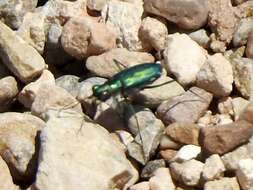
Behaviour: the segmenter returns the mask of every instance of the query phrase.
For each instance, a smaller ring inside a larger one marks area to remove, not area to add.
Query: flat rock
[[[228,96],[231,92],[232,90],[233,76],[233,72],[231,63],[221,54],[219,53],[220,54],[215,54],[211,56],[209,56],[206,62],[202,67],[198,73],[197,76],[196,84],[197,86],[206,90],[210,92],[215,96],[220,97]]]
[[[81,18],[73,18],[67,21],[63,28],[61,38],[61,43],[63,48],[67,53],[76,58],[80,60],[92,55],[98,55],[116,47],[116,37],[115,33],[112,28],[109,27],[103,23],[99,23],[94,20],[87,17]]]
[[[210,181],[221,178],[222,177],[225,170],[226,170],[221,158],[218,154],[214,154],[212,155],[206,159],[204,167],[202,174],[202,177],[204,181]]]
[[[248,141],[248,139],[252,136],[253,132],[253,125],[250,123],[246,121],[242,120],[229,124],[211,127],[206,127],[201,129],[200,134],[200,143],[204,150],[212,154],[223,154],[228,152],[232,150],[238,146]]]
[[[87,69],[98,76],[109,78],[111,77],[120,71],[132,66],[143,63],[152,63],[155,61],[153,56],[151,54],[143,52],[138,52],[128,51],[127,49],[123,48],[116,48],[97,56],[91,56],[87,59],[86,64]],[[117,63],[113,60],[115,60],[120,63]]]
[[[53,85],[55,84],[55,80],[54,76],[51,72],[47,70],[43,70],[42,74],[41,75],[37,80],[26,85],[21,91],[18,95],[18,99],[25,107],[30,108],[34,100],[38,93],[38,91],[41,85],[44,84],[49,84]]]
[[[199,145],[198,141],[199,133],[199,128],[196,124],[192,123],[182,123],[178,122],[180,123],[174,123],[168,126],[165,130],[166,135],[167,135],[173,140],[182,144],[188,144]]]
[[[240,187],[235,177],[231,178],[225,178],[227,177],[223,178],[219,180],[210,181],[206,183],[205,182],[204,189],[205,190],[240,190]]]
[[[10,107],[11,103],[13,103],[17,94],[18,94],[18,86],[17,82],[15,78],[11,76],[8,76],[1,79],[0,80],[0,110],[1,112],[5,111]]]
[[[100,190],[102,186],[104,190],[110,190],[114,188],[122,189],[126,189],[137,181],[138,177],[138,173],[127,159],[124,152],[112,138],[107,131],[97,124],[85,121],[83,117],[77,117],[74,115],[70,115],[67,117],[62,118],[53,117],[47,122],[47,126],[42,131],[40,136],[41,142],[40,156],[37,175],[36,177],[35,188],[39,190],[45,190],[56,189],[66,190],[70,189],[75,190],[85,189]]]
[[[185,1],[179,0],[181,1],[175,0],[163,0],[159,1],[153,0],[144,0],[144,7],[145,11],[146,11],[153,14],[161,16],[172,22],[176,23],[179,27],[186,29],[196,29],[206,24],[208,12],[208,7],[206,2],[204,1],[195,0]]]
[[[251,100],[247,105],[244,110],[243,109],[239,117],[239,120],[245,120],[251,123],[252,125],[253,123],[253,117],[252,119],[253,111],[253,103]]]
[[[174,75],[179,83],[185,86],[194,83],[196,79],[196,76],[199,71],[206,60],[206,51],[188,36],[189,35],[176,33],[174,34],[168,35],[165,45],[165,49],[163,53],[164,59],[164,63],[166,70]],[[185,51],[186,48],[189,51]]]
[[[117,35],[117,47],[122,47],[127,49],[131,51],[146,51],[151,49],[150,45],[147,43],[142,42],[140,38],[139,37],[139,29],[141,25],[143,12],[143,5],[142,1],[136,1],[130,2],[124,1],[112,0],[107,3],[107,6],[104,7],[102,11],[102,18],[106,23],[106,25],[111,26],[112,26],[116,29]]]
[[[207,109],[212,99],[212,94],[209,93],[202,89],[196,87],[192,87],[186,92],[179,96],[174,97],[169,100],[164,102],[158,107],[157,112],[158,115],[166,125],[174,122],[186,122],[193,123],[197,121],[204,113]]]
[[[40,119],[32,115],[28,114],[19,113],[13,112],[6,112],[0,114],[0,140],[1,138],[0,145],[0,154],[7,164],[13,177],[16,181],[31,182],[35,177],[38,155],[38,145],[36,140],[38,133],[44,126],[45,128],[45,123]]]
[[[34,78],[39,76],[45,68],[46,66],[44,60],[38,52],[32,47],[18,36],[8,27],[4,24],[0,22],[0,53],[2,62],[23,82],[27,83],[32,81]]]
[[[0,181],[2,190],[20,190],[20,188],[13,183],[12,177],[9,170],[8,166],[4,160],[0,157],[0,172],[1,170]]]
[[[243,159],[245,160],[240,160],[238,166],[239,166],[236,172],[236,175],[240,185],[243,190],[248,190],[252,189],[253,185],[253,159]]]

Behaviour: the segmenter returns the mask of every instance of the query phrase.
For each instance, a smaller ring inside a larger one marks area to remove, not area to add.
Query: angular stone
[[[165,149],[167,150],[163,150],[159,151],[159,155],[167,162],[170,163],[172,160],[176,155],[178,151],[177,150],[169,149]]]
[[[204,189],[202,190],[240,190],[240,187],[235,177],[231,178],[222,178],[219,180],[210,181],[206,183],[205,182]]]
[[[172,22],[176,23],[179,27],[186,29],[195,29],[199,28],[204,25],[205,25],[207,19],[208,11],[208,7],[206,2],[205,1],[193,0],[188,1],[178,0],[162,0],[158,1],[154,0],[144,0],[144,10],[153,14],[161,16],[167,19]]]
[[[253,186],[253,159],[243,159],[245,160],[240,160],[238,166],[239,164],[239,166],[236,172],[237,180],[238,178],[239,183],[243,190],[251,190]]]
[[[162,22],[160,18],[160,20],[156,18],[148,17],[147,17],[142,20],[142,23],[139,30],[140,36],[141,39],[147,43],[151,43],[150,44],[156,51],[160,51],[164,49],[165,45],[166,36],[168,35],[168,30],[166,26],[166,22]],[[157,27],[152,27],[155,26]]]
[[[234,100],[230,97],[222,97],[224,98],[220,98],[218,103],[218,107],[219,113],[224,114],[228,114],[234,116],[233,104],[232,100]]]
[[[62,32],[61,39],[61,43],[63,48],[67,53],[76,58],[80,60],[86,58],[91,55],[98,55],[116,47],[116,37],[114,31],[103,23],[99,23],[87,17],[81,18],[74,18],[69,20],[64,26]]]
[[[140,40],[139,35],[139,29],[141,25],[141,21],[143,13],[143,2],[141,1],[137,1],[136,3],[132,2],[113,0],[112,0],[107,3],[107,6],[104,7],[102,11],[102,18],[106,23],[108,26],[112,26],[116,29],[117,33],[117,47],[122,47],[127,49],[131,51],[147,51],[151,49],[150,45],[149,44],[145,44]]]
[[[215,54],[213,55],[208,57],[207,61],[200,70],[197,75],[196,85],[199,87],[204,89],[210,92],[215,96],[220,97],[228,96],[231,92],[232,90],[233,76],[233,72],[231,63],[221,54]]]
[[[32,81],[34,78],[39,76],[45,68],[46,66],[44,60],[38,52],[24,41],[18,36],[12,30],[2,23],[0,21],[0,56],[3,63],[18,77],[21,81],[26,83]]]
[[[153,172],[153,178],[152,176],[149,180],[150,188],[152,190],[175,190],[175,186],[172,180],[169,168],[167,168],[163,167],[158,169]]]
[[[159,148],[163,150],[166,149],[173,149],[177,150],[183,145],[179,143],[174,141],[166,135],[164,135],[166,134],[162,135],[160,142]]]
[[[1,173],[0,174],[0,178],[1,190],[20,190],[20,188],[18,186],[14,185],[11,174],[10,173],[8,166],[5,162],[1,157],[0,155],[0,169]]]
[[[63,88],[69,92],[72,96],[76,97],[78,95],[80,88],[81,84],[80,83],[80,79],[81,81],[80,77],[73,75],[64,75],[56,79],[55,84],[56,82],[56,85],[62,88]]]
[[[247,37],[247,41],[246,52],[245,50],[246,54],[247,57],[252,59],[253,57],[253,25],[251,31],[249,34],[248,39]]]
[[[45,127],[45,123],[40,119],[32,115],[28,114],[12,112],[0,113],[0,154],[7,163],[13,178],[17,181],[22,182],[31,182],[34,178],[36,173],[36,169],[38,156],[38,141],[37,136],[42,128]]]
[[[55,84],[55,80],[53,75],[50,71],[46,70],[43,70],[42,74],[41,74],[40,78],[39,78],[34,82],[32,82],[25,86],[21,91],[18,96],[18,99],[25,107],[30,108],[34,100],[38,93],[38,91],[41,85],[44,84],[49,84],[53,85]]]
[[[251,123],[252,125],[253,123],[253,116],[252,118],[253,114],[253,101],[250,101],[243,111],[241,113],[239,117],[239,120],[245,120]]]
[[[129,190],[150,190],[149,182],[148,181],[144,181],[139,183],[138,183],[129,187]]]
[[[253,134],[253,125],[247,121],[241,120],[230,124],[211,127],[206,127],[201,129],[200,134],[200,143],[202,148],[209,153],[214,154],[223,154],[228,152],[232,150],[238,146],[248,141],[248,140]]]
[[[162,159],[158,159],[160,160],[154,160],[147,162],[147,163],[144,167],[141,172],[141,177],[144,178],[148,178],[152,177],[153,173],[156,170],[160,168],[164,168],[165,166],[165,161]]]
[[[245,99],[240,97],[237,97],[232,99],[232,103],[234,114],[234,119],[237,120],[238,120],[242,112],[243,112],[250,102],[249,101]]]
[[[15,98],[18,93],[18,86],[17,82],[14,77],[10,76],[6,77],[5,77],[1,79],[0,80],[0,112],[6,111],[14,101]]]
[[[188,36],[184,34],[175,33],[168,36],[165,45],[165,49],[163,53],[164,59],[164,63],[166,70],[174,75],[179,83],[185,86],[194,83],[196,79],[196,76],[203,64],[205,63],[206,59],[206,54],[205,50],[194,41]],[[185,49],[189,50],[186,53]]]
[[[201,152],[201,147],[194,145],[186,145],[182,147],[178,150],[178,151],[175,156],[171,161],[180,162],[182,162],[189,161],[189,160],[197,158],[199,156]]]
[[[199,128],[196,124],[190,123],[182,123],[178,122],[180,123],[174,123],[170,125],[165,129],[166,135],[167,135],[173,140],[180,143],[184,144],[188,144],[199,145],[198,141],[199,133]]]
[[[87,7],[91,10],[101,11],[108,1],[109,0],[87,0]]]
[[[87,59],[86,64],[87,69],[93,73],[98,76],[109,78],[111,77],[120,71],[132,66],[143,63],[152,63],[155,61],[153,56],[151,54],[143,52],[136,52],[128,51],[127,49],[123,48],[117,48],[109,51],[98,56],[91,56]],[[120,63],[117,63],[113,60],[116,60]]]
[[[73,190],[88,189],[97,190],[101,190],[101,187],[106,190],[110,190],[114,188],[122,189],[126,189],[137,181],[138,177],[138,174],[136,170],[127,159],[123,151],[104,128],[96,124],[85,121],[86,119],[81,117],[77,117],[74,115],[70,115],[67,117],[62,118],[51,117],[47,123],[47,127],[43,129],[40,136],[41,142],[40,158],[39,163],[37,175],[36,177],[35,188],[39,190],[43,190],[58,189],[60,183],[62,190],[72,189]]]
[[[202,174],[202,177],[204,181],[211,181],[217,179],[218,179],[223,176],[224,170],[225,172],[225,167],[219,155],[215,154],[212,155],[206,159],[204,167]]]
[[[166,125],[174,122],[186,122],[193,123],[197,121],[204,113],[207,109],[212,99],[212,94],[209,93],[202,89],[196,87],[192,87],[186,92],[180,96],[175,97],[165,102],[164,102],[158,107],[157,112],[158,115]]]
[[[210,40],[209,36],[208,35],[206,30],[204,29],[199,29],[199,30],[189,33],[189,37],[195,41],[201,46],[205,48],[208,48]]]

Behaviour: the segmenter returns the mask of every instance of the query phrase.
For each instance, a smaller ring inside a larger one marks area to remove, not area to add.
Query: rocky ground
[[[50,0],[46,1],[30,0],[0,0],[0,88],[0,190],[7,190],[151,190],[253,190],[253,96],[253,0],[85,0]],[[102,84],[122,69],[117,62],[127,67],[143,63],[153,63],[157,61],[161,62],[163,69],[162,76],[149,85],[156,86],[132,92],[126,101],[120,95],[114,96],[105,101],[100,101],[93,96],[92,86]]]

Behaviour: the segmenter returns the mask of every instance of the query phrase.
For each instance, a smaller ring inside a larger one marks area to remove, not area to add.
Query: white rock
[[[124,152],[112,138],[106,130],[100,126],[83,120],[85,118],[68,115],[70,117],[60,117],[62,118],[51,117],[40,136],[41,140],[41,145],[39,163],[35,186],[39,190],[78,190],[82,189],[97,190],[111,190],[117,187],[119,189],[126,189],[137,181],[138,178],[138,174],[136,170],[127,159]]]
[[[106,4],[108,0],[87,0],[87,7],[92,10],[101,11]]]
[[[205,190],[240,190],[240,187],[235,177],[231,178],[223,178],[219,180],[210,181],[206,183],[205,182],[204,189]]]
[[[106,24],[115,27],[117,31],[118,35],[118,47],[123,47],[128,49],[131,51],[139,51],[147,49],[150,49],[149,45],[144,45],[139,38],[138,34],[140,26],[141,26],[141,19],[143,12],[143,8],[142,3],[132,3],[115,0],[112,0],[107,3],[107,6],[104,7],[102,11],[102,17],[106,22]]]
[[[199,183],[202,171],[203,171],[204,164],[202,162],[195,160],[192,160],[181,163],[174,162],[171,164],[170,165],[170,169],[173,179],[176,179],[174,180],[179,181],[188,186],[197,186]]]
[[[174,158],[173,157],[172,161],[180,162],[184,162],[195,158],[201,153],[201,147],[194,145],[186,145],[182,147],[181,147]]]
[[[143,182],[141,182],[136,184],[129,187],[129,190],[150,190],[149,182],[145,181]]]
[[[239,166],[236,172],[236,175],[241,186],[243,190],[252,190],[253,188],[253,159],[244,159],[239,161]]]
[[[180,83],[183,85],[187,85],[195,82],[197,73],[198,73],[203,64],[205,63],[206,59],[206,54],[205,50],[194,41],[188,36],[185,34],[180,34],[176,33],[176,34],[169,35],[166,41],[164,53],[163,52],[165,66],[168,72],[174,74],[178,81]]]
[[[219,113],[224,114],[228,114],[232,116],[234,115],[234,112],[232,102],[232,98],[230,97],[224,97],[219,99],[218,107]]]
[[[234,119],[237,120],[242,112],[247,106],[249,103],[249,101],[241,97],[237,97],[232,99],[232,103],[234,114]]]
[[[160,168],[156,170],[155,171],[153,174],[154,176],[149,179],[150,189],[153,190],[175,190],[175,186],[173,182],[170,174],[170,170],[167,168]]]
[[[224,170],[225,172],[225,167],[219,155],[217,154],[213,154],[208,158],[206,159],[204,167],[202,174],[202,176],[205,181],[209,181],[220,178],[223,174]]]
[[[207,61],[200,70],[197,75],[197,86],[206,90],[214,94],[214,96],[219,96],[217,97],[223,96],[227,96],[231,93],[232,89],[233,77],[233,72],[232,67],[230,63],[222,54],[218,53],[208,57]]]

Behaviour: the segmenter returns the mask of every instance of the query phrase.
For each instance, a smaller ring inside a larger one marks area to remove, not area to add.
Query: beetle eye
[[[101,95],[100,94],[100,99],[104,101],[105,100],[109,98],[110,97],[110,93],[107,91],[103,91]]]

